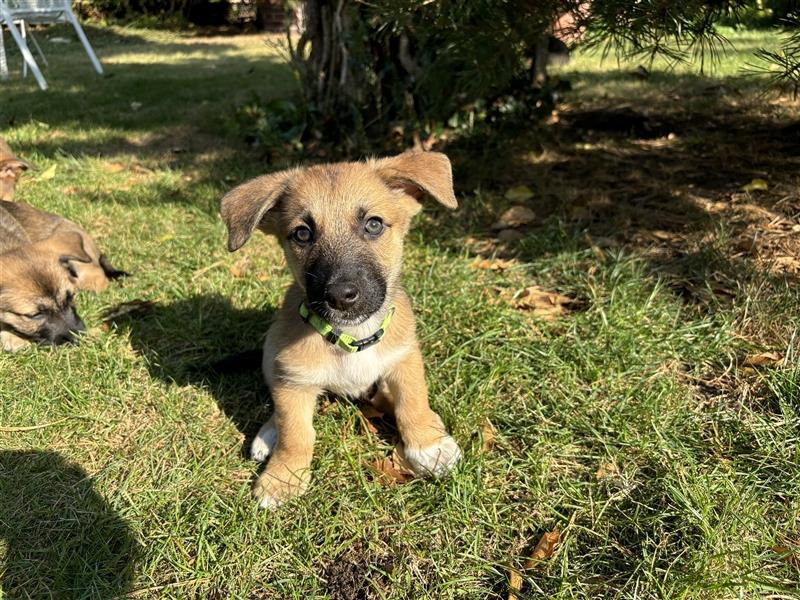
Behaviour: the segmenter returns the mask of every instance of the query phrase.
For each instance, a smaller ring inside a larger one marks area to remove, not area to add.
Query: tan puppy
[[[13,200],[17,180],[24,171],[30,168],[30,164],[16,156],[6,142],[0,137],[0,200]]]
[[[65,261],[61,264],[68,270],[78,288],[98,292],[103,291],[108,285],[109,279],[114,279],[127,274],[114,268],[100,251],[91,237],[75,223],[56,215],[43,211],[21,202],[0,201],[0,254],[16,249],[31,243],[41,243],[39,247],[45,247],[49,238],[59,240],[54,251],[64,255],[88,255],[89,261]],[[73,247],[64,249],[65,240],[72,240]],[[58,234],[70,233],[75,235],[58,238]]]
[[[81,249],[81,236],[73,232],[62,232],[39,243],[26,244],[0,255],[0,348],[7,351],[18,351],[33,343],[54,344],[73,343],[76,334],[86,328],[77,313],[74,304],[76,285],[65,265],[77,263],[89,263],[92,259]]]
[[[405,153],[392,158],[299,168],[258,177],[230,191],[222,200],[221,214],[229,232],[228,250],[238,250],[257,228],[278,237],[295,280],[268,332],[263,353],[263,372],[274,402],[274,413],[252,443],[251,454],[255,460],[271,459],[253,489],[261,507],[272,508],[307,489],[315,435],[312,421],[317,398],[326,391],[355,398],[379,383],[379,402],[392,407],[408,461],[419,475],[446,476],[458,461],[462,453],[436,413],[429,407],[422,356],[417,342],[411,304],[400,284],[403,242],[413,216],[422,208],[418,200],[427,193],[449,208],[457,208],[449,159],[441,153]]]

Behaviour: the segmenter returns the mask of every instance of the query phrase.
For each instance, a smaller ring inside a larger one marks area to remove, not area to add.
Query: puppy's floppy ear
[[[38,248],[57,256],[60,263],[65,265],[72,261],[84,263],[88,263],[92,262],[90,255],[85,251],[83,243],[83,238],[78,232],[60,232],[33,244]]]
[[[389,187],[404,192],[419,201],[427,193],[448,208],[453,209],[457,208],[457,201],[454,194],[451,163],[445,154],[437,152],[406,152],[397,156],[372,161],[372,166]]]
[[[259,225],[267,212],[274,207],[282,195],[286,190],[290,179],[298,170],[294,169],[261,176],[246,182],[229,191],[222,199],[220,209],[220,214],[228,230],[228,249],[232,252],[238,249],[245,244]]]
[[[31,165],[26,161],[17,157],[12,157],[0,161],[0,177],[18,177],[21,172],[30,169]]]

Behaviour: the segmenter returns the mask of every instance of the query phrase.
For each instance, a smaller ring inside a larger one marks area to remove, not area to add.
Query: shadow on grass
[[[229,299],[218,295],[204,295],[174,301],[168,304],[156,305],[147,313],[123,317],[114,321],[114,327],[129,330],[133,349],[146,359],[149,372],[155,378],[182,386],[199,386],[209,390],[224,413],[246,437],[245,448],[268,416],[268,391],[261,374],[259,357],[247,356],[225,373],[218,372],[211,366],[222,358],[260,349],[275,307],[260,309],[240,309],[233,307]]]
[[[512,256],[531,262],[566,251],[623,249],[641,256],[654,272],[666,275],[686,301],[700,288],[730,296],[739,282],[747,279],[771,257],[794,257],[798,248],[790,236],[800,205],[797,189],[797,157],[800,152],[800,124],[755,102],[748,104],[741,94],[698,77],[662,75],[672,83],[658,94],[648,88],[649,96],[564,105],[549,123],[532,124],[529,131],[467,137],[447,143],[442,149],[452,157],[456,184],[466,194],[477,189],[489,192],[463,204],[456,219],[437,213],[422,228],[422,238],[442,238],[442,227],[452,230],[444,239],[454,239],[461,245],[465,236],[479,241],[484,253]],[[511,204],[522,204],[534,212],[533,222],[518,229],[512,242],[500,242],[492,225]],[[529,199],[513,201],[501,197],[507,189],[523,184],[532,191]],[[755,178],[768,182],[768,189],[747,192],[741,188]],[[795,278],[793,263],[784,258],[789,267],[775,276]]]
[[[46,451],[0,451],[0,539],[7,547],[0,576],[2,591],[9,600],[20,598],[115,598],[128,591],[133,565],[138,549],[129,527],[94,489],[91,479],[83,469],[66,461],[58,453]]]

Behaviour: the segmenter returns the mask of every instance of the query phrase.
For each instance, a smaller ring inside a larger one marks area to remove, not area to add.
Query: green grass
[[[581,226],[556,210],[517,249],[515,266],[502,272],[475,270],[467,237],[485,237],[505,188],[489,180],[480,193],[461,195],[462,210],[455,220],[431,206],[409,237],[405,280],[415,303],[432,402],[465,450],[465,460],[450,480],[386,487],[372,480],[367,463],[386,454],[387,444],[361,427],[356,406],[337,401],[318,417],[313,484],[308,494],[275,512],[258,511],[249,494],[258,466],[243,456],[243,443],[269,414],[266,390],[257,373],[212,377],[191,367],[258,345],[288,281],[276,243],[259,236],[234,255],[226,252],[224,228],[216,214],[219,198],[232,184],[267,169],[228,125],[233,106],[257,93],[266,98],[290,94],[292,77],[275,52],[256,35],[213,38],[116,28],[88,31],[111,77],[96,78],[77,45],[48,45],[51,90],[41,94],[30,79],[0,83],[2,135],[39,169],[24,179],[18,197],[84,224],[116,265],[134,274],[98,297],[82,292],[78,306],[90,330],[79,346],[0,356],[0,597],[11,598],[450,598],[506,598],[509,564],[522,567],[542,533],[559,527],[563,541],[545,564],[524,573],[523,598],[797,598],[800,549],[800,366],[797,361],[800,306],[795,278],[769,276],[750,261],[725,262],[723,242],[704,246],[687,267],[701,285],[718,266],[737,281],[733,299],[694,305],[676,292],[670,275],[637,246],[601,251],[587,244]],[[577,84],[573,102],[638,92],[652,98],[681,83],[668,75],[606,88],[596,58],[579,57],[567,68]],[[515,292],[532,284],[554,289],[580,300],[580,311],[546,323],[499,301],[495,287]],[[100,327],[102,310],[132,299],[155,300],[155,308],[106,330]],[[785,365],[754,370],[740,366],[744,355],[759,349],[786,352]],[[496,430],[496,446],[483,452],[480,432],[486,418]],[[736,41],[751,44],[751,34],[732,34]],[[575,182],[575,188],[593,189],[589,180]]]

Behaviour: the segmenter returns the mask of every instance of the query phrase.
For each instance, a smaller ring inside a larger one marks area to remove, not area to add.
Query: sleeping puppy
[[[17,181],[23,172],[30,168],[30,164],[14,154],[6,142],[0,137],[0,200],[6,200],[10,201],[14,199],[14,194]]]
[[[68,261],[61,263],[75,280],[76,287],[97,292],[103,291],[108,285],[108,281],[128,274],[123,271],[115,269],[97,247],[93,239],[81,228],[76,224],[59,216],[43,211],[21,202],[0,201],[0,254],[19,248],[27,244],[41,242],[45,244],[49,238],[65,233],[76,234],[67,238],[73,240],[74,246],[63,255],[84,255],[90,258],[86,261]]]
[[[50,238],[35,243],[23,245],[0,255],[0,348],[6,351],[17,351],[36,343],[55,345],[74,342],[77,333],[86,329],[75,308],[76,283],[70,272],[70,264],[88,264],[93,259],[81,249],[81,236],[73,232],[60,232]]]
[[[317,398],[326,391],[357,398],[376,386],[379,391],[373,401],[393,411],[405,448],[405,456],[418,475],[446,476],[460,459],[461,451],[429,404],[422,355],[417,341],[411,303],[400,284],[403,242],[413,216],[421,209],[420,199],[427,194],[448,208],[456,208],[450,162],[443,153],[405,153],[392,158],[292,169],[258,177],[231,190],[221,201],[221,215],[227,227],[229,251],[239,250],[257,228],[278,237],[294,280],[268,332],[263,351],[263,372],[274,403],[274,413],[252,443],[251,454],[256,460],[270,460],[253,489],[260,506],[270,509],[307,490],[315,433],[312,422]]]

